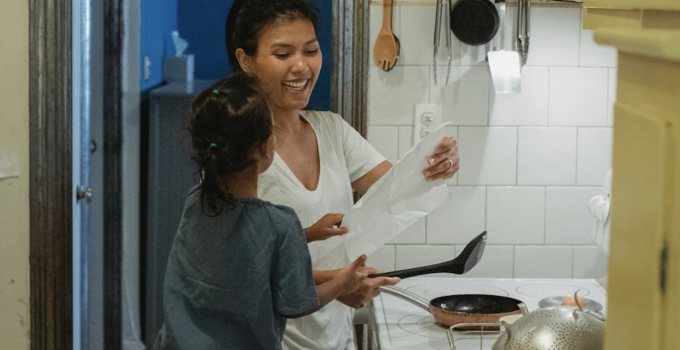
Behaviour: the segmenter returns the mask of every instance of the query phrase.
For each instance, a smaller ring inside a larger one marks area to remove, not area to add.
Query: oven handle
[[[380,286],[381,292],[389,294],[411,303],[425,310],[426,311],[430,312],[429,301],[415,294],[403,289],[397,287],[391,286]]]

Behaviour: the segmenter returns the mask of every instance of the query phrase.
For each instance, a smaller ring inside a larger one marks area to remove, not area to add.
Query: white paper
[[[18,159],[17,155],[5,152],[0,152],[0,179],[19,176],[19,170]]]
[[[445,126],[452,123],[444,123],[429,134],[413,148],[370,188],[366,195],[345,214],[341,225],[348,228],[348,233],[342,237],[346,253],[351,262],[363,254],[370,254],[444,203],[450,196],[450,192],[444,180],[438,180],[427,182],[422,172],[428,165],[427,161],[429,157],[445,135]]]

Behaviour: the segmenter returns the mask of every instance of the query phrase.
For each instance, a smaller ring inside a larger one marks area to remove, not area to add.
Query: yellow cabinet
[[[584,10],[583,23],[584,29],[588,29],[593,30],[603,28],[654,29],[680,29],[680,0],[584,0]]]
[[[646,9],[669,10],[680,10],[680,1],[676,0],[584,0],[584,6],[589,7],[618,8],[635,8]]]
[[[614,116],[614,140],[611,238],[608,293],[608,317],[605,335],[605,350],[680,350],[680,30],[639,28],[618,29],[601,25],[595,32],[595,40],[599,43],[617,47],[619,51],[616,102]],[[612,0],[607,3],[627,3]]]

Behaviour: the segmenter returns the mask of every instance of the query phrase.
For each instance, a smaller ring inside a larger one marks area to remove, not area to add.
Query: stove
[[[595,280],[583,279],[474,279],[452,278],[410,278],[403,281],[397,286],[430,300],[440,296],[458,294],[484,294],[506,296],[523,301],[530,311],[537,309],[539,300],[547,297],[571,295],[580,288],[579,296],[591,299],[603,305],[602,315],[607,315],[606,292]],[[382,292],[373,302],[373,308],[370,318],[374,336],[373,343],[375,349],[423,350],[436,349],[450,349],[447,333],[448,327],[438,325],[431,314],[408,302]],[[478,332],[476,333],[457,333],[455,344],[457,350],[484,350],[491,349],[499,333],[484,334],[481,338]]]

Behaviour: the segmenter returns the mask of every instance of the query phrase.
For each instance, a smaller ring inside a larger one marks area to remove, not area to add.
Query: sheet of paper
[[[362,199],[344,215],[342,226],[349,228],[349,232],[342,237],[346,253],[351,262],[362,254],[370,254],[444,203],[450,196],[450,192],[444,180],[439,180],[427,182],[422,172],[427,166],[427,158],[433,153],[435,148],[442,140],[445,135],[445,126],[452,123],[444,123],[429,134],[394,165],[392,169],[373,185]]]
[[[19,176],[19,170],[18,159],[17,155],[7,152],[0,151],[0,179]]]

